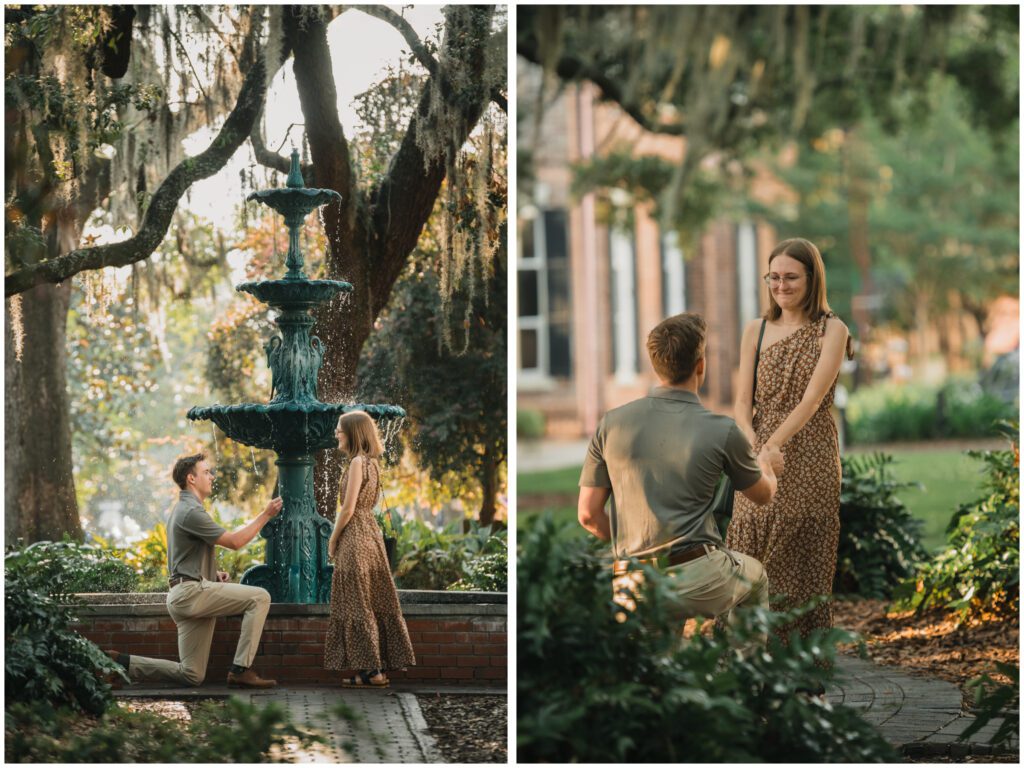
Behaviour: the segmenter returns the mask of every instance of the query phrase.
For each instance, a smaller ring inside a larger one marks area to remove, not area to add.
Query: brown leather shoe
[[[228,687],[256,688],[260,689],[273,687],[277,685],[276,680],[261,678],[252,668],[248,668],[244,672],[236,674],[230,671],[227,676],[227,683]]]
[[[115,690],[119,690],[123,688],[124,684],[124,680],[118,672],[114,671],[102,672],[100,676],[103,681],[107,683]],[[103,652],[117,664],[121,664],[121,653],[115,650],[104,650]],[[126,668],[123,674],[127,674]]]

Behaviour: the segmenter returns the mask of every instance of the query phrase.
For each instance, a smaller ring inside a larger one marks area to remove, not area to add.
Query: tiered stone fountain
[[[266,564],[252,567],[242,576],[242,583],[267,588],[274,602],[301,603],[323,603],[329,601],[332,566],[327,563],[327,544],[333,523],[316,512],[313,488],[314,452],[337,446],[333,430],[341,413],[362,409],[379,422],[405,417],[404,409],[391,405],[323,403],[317,397],[317,380],[325,348],[319,338],[309,335],[314,322],[309,310],[353,288],[350,283],[333,280],[309,280],[303,271],[304,259],[299,247],[299,231],[307,215],[318,207],[342,199],[334,190],[306,188],[300,171],[298,150],[293,150],[286,188],[256,191],[249,196],[282,214],[290,234],[284,279],[249,282],[235,286],[279,311],[274,321],[280,330],[265,346],[272,375],[272,390],[270,404],[252,403],[193,407],[186,416],[191,420],[211,420],[231,439],[248,446],[274,450],[278,455],[279,487],[283,502],[282,512],[263,528],[262,536],[267,539]]]

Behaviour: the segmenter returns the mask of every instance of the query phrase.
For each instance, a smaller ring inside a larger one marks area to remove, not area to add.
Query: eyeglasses
[[[771,274],[765,274],[762,278],[765,284],[775,285],[784,284],[788,285],[800,281],[805,275],[791,274],[785,275]]]

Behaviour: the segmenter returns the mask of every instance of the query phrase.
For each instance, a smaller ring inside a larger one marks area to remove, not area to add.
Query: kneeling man
[[[212,520],[202,504],[212,492],[214,474],[203,453],[177,459],[171,475],[181,490],[179,500],[172,510],[167,525],[169,589],[167,600],[168,612],[177,625],[180,662],[149,658],[112,651],[105,652],[122,666],[133,681],[167,681],[189,686],[199,686],[205,679],[217,616],[243,615],[241,632],[232,666],[227,676],[228,686],[263,688],[275,686],[277,681],[261,678],[251,667],[256,654],[271,600],[269,593],[263,588],[227,583],[228,574],[216,570],[215,544],[235,551],[249,544],[266,524],[282,510],[281,497],[273,499],[255,519],[234,531],[227,531]]]
[[[601,421],[589,447],[579,483],[578,517],[581,524],[601,540],[610,541],[614,552],[617,602],[629,605],[631,592],[640,584],[641,572],[629,573],[629,557],[663,565],[672,578],[682,617],[718,617],[745,603],[768,607],[768,580],[760,561],[726,549],[712,512],[716,483],[724,471],[739,491],[758,505],[769,504],[777,489],[776,471],[782,471],[782,454],[775,448],[756,457],[746,437],[731,418],[709,412],[697,395],[706,375],[706,323],[698,314],[686,313],[664,319],[648,336],[647,351],[660,383],[649,395],[608,412]],[[610,514],[604,509],[611,496]]]

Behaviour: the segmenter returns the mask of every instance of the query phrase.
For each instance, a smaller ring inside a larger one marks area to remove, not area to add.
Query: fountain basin
[[[323,205],[340,202],[343,197],[335,190],[300,187],[293,187],[290,182],[288,187],[280,188],[275,188],[256,191],[247,196],[246,201],[257,201],[266,205],[285,216],[296,215],[304,218],[311,211]],[[299,174],[297,183],[301,185],[302,179]],[[289,182],[293,181],[290,176]]]
[[[285,279],[267,280],[242,283],[236,286],[236,291],[249,293],[262,302],[276,308],[287,308],[293,310],[307,310],[329,300],[339,293],[351,292],[353,288],[350,283],[336,280]]]
[[[309,454],[322,449],[338,448],[334,432],[338,418],[344,413],[352,411],[365,411],[378,422],[406,417],[405,411],[400,406],[369,404],[343,404],[287,401],[282,403],[260,404],[251,403],[194,407],[186,414],[189,420],[211,420],[230,438],[242,444],[263,449],[271,449],[282,455],[294,455]]]

